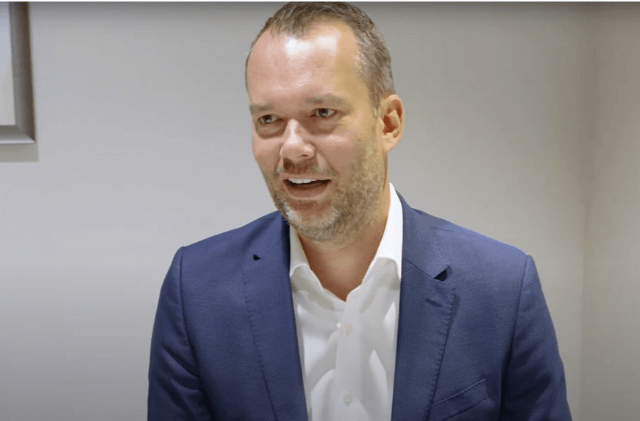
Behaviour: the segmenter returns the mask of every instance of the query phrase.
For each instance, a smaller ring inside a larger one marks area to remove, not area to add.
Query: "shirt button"
[[[343,399],[346,406],[348,406],[350,405],[352,401],[352,397],[351,394],[348,393],[344,395]]]
[[[346,324],[344,330],[346,334],[346,335],[350,335],[353,329],[352,330],[352,325],[350,324]]]

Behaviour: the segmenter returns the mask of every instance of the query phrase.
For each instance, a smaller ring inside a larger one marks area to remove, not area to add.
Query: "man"
[[[286,4],[267,23],[254,42],[246,65],[246,79],[252,123],[252,149],[278,211],[240,228],[179,249],[163,285],[152,339],[148,409],[150,420],[395,420],[570,420],[562,366],[553,329],[533,261],[520,251],[411,208],[389,183],[386,156],[401,139],[404,120],[403,103],[394,92],[388,51],[369,17],[349,4]]]

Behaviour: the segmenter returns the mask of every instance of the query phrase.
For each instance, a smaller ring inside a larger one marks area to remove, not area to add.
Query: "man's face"
[[[252,145],[254,154],[276,206],[290,224],[304,237],[317,242],[329,241],[340,244],[346,243],[380,212],[382,194],[387,182],[386,152],[381,141],[382,119],[376,118],[370,104],[367,87],[357,76],[355,64],[357,49],[356,40],[346,24],[324,22],[317,25],[302,38],[296,39],[283,35],[273,37],[268,30],[256,42],[248,63],[247,82],[252,120]]]

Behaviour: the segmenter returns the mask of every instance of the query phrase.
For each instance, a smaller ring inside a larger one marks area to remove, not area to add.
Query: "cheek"
[[[330,144],[331,146],[325,149],[327,159],[338,173],[343,173],[351,171],[353,167],[358,161],[362,159],[362,155],[369,145],[374,140],[370,132],[364,133],[352,127],[345,127],[335,139]]]
[[[325,148],[323,148],[318,151],[319,158],[318,160],[321,167],[327,165],[339,175],[347,175],[351,170],[352,164],[358,157],[360,148],[359,141],[352,139],[341,139],[340,141],[327,144]]]
[[[252,141],[252,148],[255,160],[263,170],[273,171],[277,167],[279,160],[279,150],[276,142],[268,142],[254,137]]]

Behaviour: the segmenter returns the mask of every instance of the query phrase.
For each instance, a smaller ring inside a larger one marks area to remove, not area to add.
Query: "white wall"
[[[0,356],[0,420],[145,420],[148,357],[151,329],[160,286],[176,248],[243,224],[274,209],[251,153],[249,121],[243,82],[244,56],[256,32],[280,4],[68,4],[32,3],[31,31],[38,144],[0,147]],[[360,4],[378,24],[391,50],[397,91],[405,103],[407,123],[404,139],[390,157],[390,176],[395,186],[413,206],[522,248],[536,260],[555,325],[566,370],[570,403],[576,420],[580,419],[582,317],[588,161],[585,147],[592,122],[590,86],[593,59],[587,15],[578,4],[382,4]]]
[[[595,115],[593,135],[591,140],[590,189],[585,260],[582,381],[582,412],[584,421],[626,421],[640,419],[640,289],[640,77],[640,6],[628,5],[604,5],[594,17],[592,36],[595,54]]]

